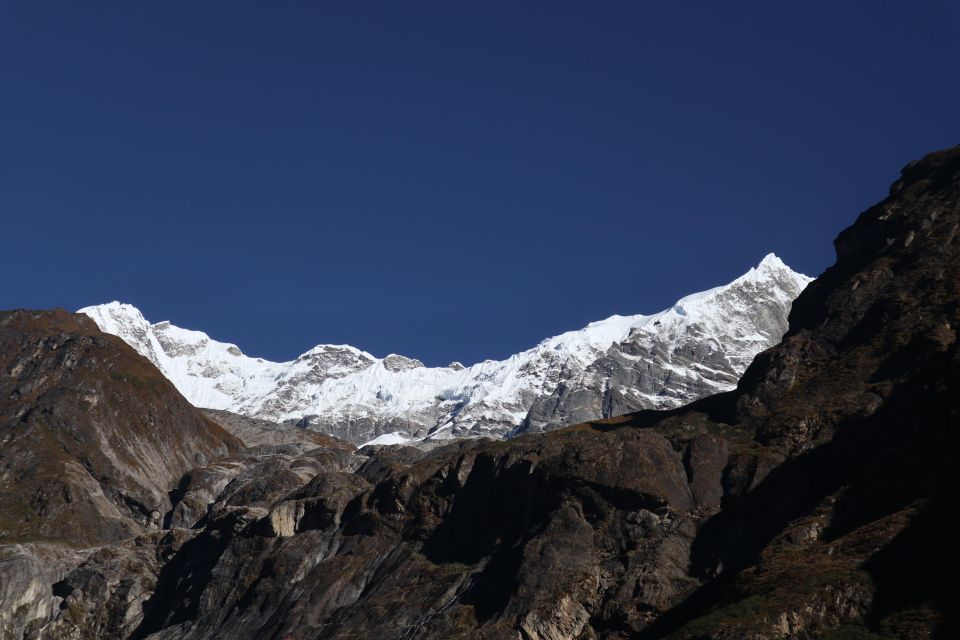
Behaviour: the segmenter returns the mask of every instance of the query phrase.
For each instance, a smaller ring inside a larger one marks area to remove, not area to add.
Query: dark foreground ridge
[[[660,638],[954,638],[960,631],[949,595],[957,563],[949,516],[957,512],[952,466],[956,460],[960,370],[960,146],[908,165],[887,199],[867,211],[836,239],[837,261],[795,301],[786,338],[754,361],[736,390],[669,412],[647,412],[506,441],[468,441],[427,452],[403,448],[355,451],[345,444],[264,440],[245,449],[190,407],[131,349],[65,313],[14,312],[0,317],[0,483],[0,616],[4,637],[81,638],[491,638],[517,639]],[[263,439],[266,425],[246,425]]]

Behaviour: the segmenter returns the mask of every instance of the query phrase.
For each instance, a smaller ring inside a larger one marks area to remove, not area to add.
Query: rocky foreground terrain
[[[222,427],[192,408],[147,361],[118,339],[98,332],[91,321],[61,312],[8,312],[0,317],[0,621],[4,638],[297,638],[481,638],[573,640],[595,638],[956,638],[960,631],[950,585],[958,572],[951,515],[957,511],[954,477],[960,404],[960,147],[930,155],[906,167],[887,199],[865,212],[835,240],[838,261],[795,300],[786,337],[752,362],[736,389],[672,411],[647,411],[508,440],[465,440],[426,452],[409,447],[355,448],[336,441],[276,441],[246,424],[261,440],[244,444],[239,427],[222,418]]]

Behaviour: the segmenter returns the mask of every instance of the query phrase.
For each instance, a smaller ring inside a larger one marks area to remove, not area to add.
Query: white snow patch
[[[407,443],[411,441],[411,439],[401,432],[393,432],[383,434],[369,441],[362,444],[359,448],[370,445],[399,445]]]

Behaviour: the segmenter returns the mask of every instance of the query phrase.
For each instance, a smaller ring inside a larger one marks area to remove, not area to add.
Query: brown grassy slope
[[[62,311],[20,311],[0,312],[0,543],[34,540],[60,541],[79,546],[103,543],[130,535],[157,524],[160,515],[170,508],[168,493],[187,470],[208,459],[240,449],[241,443],[194,409],[155,368],[120,339],[102,333],[90,319]]]

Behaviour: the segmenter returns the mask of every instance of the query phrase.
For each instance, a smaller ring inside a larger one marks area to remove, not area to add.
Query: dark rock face
[[[247,448],[265,445],[298,444],[353,450],[353,446],[334,437],[303,428],[293,428],[287,424],[281,424],[245,416],[222,410],[200,409],[203,414],[234,436],[240,439]]]
[[[650,636],[735,638],[746,637],[866,637],[867,630],[882,637],[956,637],[958,623],[945,599],[954,565],[948,535],[935,524],[956,509],[951,470],[957,453],[960,363],[956,334],[960,321],[960,147],[930,156],[907,167],[888,199],[867,211],[836,240],[838,263],[814,282],[794,304],[790,331],[781,344],[758,357],[741,380],[737,392],[709,399],[671,417],[639,415],[632,420],[679,440],[696,421],[734,445],[748,435],[748,445],[769,458],[727,465],[721,511],[702,523],[691,551],[691,575],[705,584],[645,632]]]
[[[664,607],[677,582],[683,585],[693,527],[673,512],[694,508],[684,469],[668,440],[652,431],[622,430],[598,447],[594,431],[572,431],[554,439],[525,439],[524,443],[469,443],[412,461],[402,452],[391,459],[372,458],[354,473],[324,472],[269,508],[239,507],[216,514],[181,557],[190,569],[173,572],[157,586],[158,597],[144,605],[148,614],[139,633],[153,637],[201,637],[213,627],[223,637],[251,637],[268,633],[331,637],[391,637],[413,632],[440,637],[482,625],[492,634],[516,635],[516,624],[562,637],[584,630],[593,609],[604,601],[603,590],[627,582],[644,585],[642,599],[650,608]],[[198,600],[171,606],[166,594],[202,593]],[[196,583],[196,575],[232,575],[231,580]],[[276,616],[280,626],[267,633],[263,620]],[[221,591],[240,608],[221,607]],[[621,473],[624,460],[636,466],[635,473]],[[200,554],[197,549],[218,549],[217,555]],[[632,537],[644,542],[631,548]]]
[[[960,147],[910,164],[886,201],[867,211],[837,239],[838,261],[795,301],[784,343],[760,355],[735,390],[668,412],[649,411],[506,441],[464,441],[426,452],[410,448],[337,449],[284,443],[200,466],[183,479],[173,512],[182,528],[147,533],[89,554],[55,583],[62,607],[34,615],[45,620],[43,638],[503,638],[518,639],[657,638],[957,638],[958,624],[950,597],[956,562],[948,521],[956,506],[952,468],[957,455],[960,301]]]

